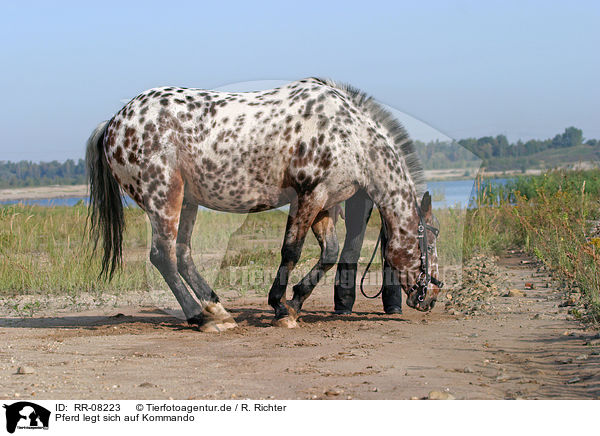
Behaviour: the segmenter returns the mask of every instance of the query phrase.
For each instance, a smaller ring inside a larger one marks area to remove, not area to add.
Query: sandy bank
[[[31,200],[51,198],[63,198],[84,197],[88,195],[87,185],[70,185],[68,186],[54,185],[52,186],[30,187],[24,188],[2,189],[0,191],[0,201],[25,200]]]

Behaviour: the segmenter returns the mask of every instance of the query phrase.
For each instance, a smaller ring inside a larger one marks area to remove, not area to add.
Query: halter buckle
[[[440,230],[424,222],[424,217],[418,204],[414,203],[419,217],[419,224],[417,228],[418,233],[417,236],[419,240],[419,246],[421,253],[421,271],[413,288],[417,293],[417,300],[420,302],[424,301],[428,288],[430,282],[441,288],[444,283],[430,276],[428,271],[429,265],[426,229],[431,231],[436,239],[437,238]]]

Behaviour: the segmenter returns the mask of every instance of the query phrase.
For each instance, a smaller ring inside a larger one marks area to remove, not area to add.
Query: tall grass
[[[475,208],[469,211],[465,236],[465,256],[469,257],[478,252],[488,253],[500,251],[510,247],[522,247],[542,261],[563,279],[580,288],[584,297],[590,316],[597,322],[600,318],[600,242],[590,236],[590,226],[600,218],[600,170],[582,171],[552,171],[540,176],[521,177],[506,184],[478,181]]]
[[[90,256],[89,239],[85,231],[87,209],[84,205],[47,207],[17,204],[0,207],[0,295],[46,294],[113,293],[168,288],[159,273],[149,262],[150,228],[143,211],[136,208],[125,208],[126,226],[123,245],[124,269],[115,275],[111,282],[97,279],[100,268],[99,256]],[[243,295],[250,292],[266,293],[270,287],[280,260],[280,249],[288,213],[278,210],[246,215],[230,214],[201,210],[198,214],[192,239],[192,255],[199,271],[218,293],[230,291]],[[460,263],[462,256],[462,220],[465,212],[458,209],[436,211],[441,230],[438,247],[441,265]],[[314,265],[320,254],[320,249],[313,235],[309,234],[305,243],[300,261],[291,278],[292,283],[298,280]],[[373,250],[380,228],[380,216],[375,208],[369,222],[361,254],[361,264],[363,269]],[[345,236],[345,223],[340,219],[336,225],[341,246]],[[332,284],[335,271],[331,270],[323,282]],[[376,272],[381,265],[378,255],[371,271]]]
[[[88,235],[84,233],[87,210],[85,206],[63,207],[49,207],[18,205],[0,207],[0,293],[5,295],[56,292],[76,293],[81,291],[94,292],[105,290],[117,291],[140,286],[145,282],[145,269],[143,260],[133,258],[129,259],[125,266],[126,273],[116,276],[112,282],[106,283],[97,279],[100,268],[100,260],[96,255],[90,259]],[[125,235],[125,243],[130,255],[142,249],[146,245],[145,222],[140,210],[126,208],[127,229]]]
[[[149,263],[150,229],[145,213],[137,208],[125,208],[126,225],[123,242],[124,268],[109,282],[97,279],[100,269],[100,257],[91,253],[89,236],[86,232],[87,209],[84,205],[47,207],[18,204],[0,207],[0,295],[6,295],[46,293],[119,292],[167,287],[157,270]],[[253,247],[258,242],[271,244],[275,251],[260,263],[270,266],[278,254],[280,242],[272,238],[281,238],[285,224],[285,216],[282,212],[250,215],[246,221],[244,215],[226,214],[202,210],[197,217],[192,243],[195,260],[201,272],[214,280],[223,255],[235,253],[244,246]],[[238,246],[232,246],[233,237],[245,223],[245,227],[253,239],[246,239]]]
[[[110,292],[111,293],[168,288],[159,273],[148,261],[151,231],[144,212],[136,208],[125,208],[126,222],[123,246],[124,268],[116,274],[111,282],[98,279],[100,260],[98,255],[91,256],[89,236],[86,232],[86,209],[85,205],[47,207],[18,204],[0,207],[0,295],[6,296],[44,293],[69,294]],[[253,291],[266,294],[271,284],[280,260],[280,249],[288,213],[279,210],[245,215],[202,210],[198,213],[192,238],[192,255],[199,271],[218,292],[233,291],[242,294]],[[300,261],[291,280],[298,280],[310,269],[319,257],[320,248],[311,233],[305,244]],[[367,233],[373,245],[378,233],[378,225],[376,217],[369,226]],[[343,222],[339,222],[338,231],[342,240],[344,236]],[[364,248],[365,254],[373,247],[367,243]]]
[[[590,238],[588,233],[590,222],[600,218],[600,171],[556,172],[540,176],[523,177],[503,184],[478,180],[473,207],[466,212],[458,206],[434,211],[440,223],[440,235],[437,243],[440,266],[456,265],[477,253],[498,253],[510,247],[523,247],[539,258],[562,277],[581,288],[591,313],[597,317],[600,312],[600,257],[600,240]],[[168,288],[157,271],[148,261],[150,229],[143,210],[126,208],[126,228],[124,238],[124,270],[110,282],[98,280],[100,261],[98,256],[89,257],[88,235],[84,233],[87,209],[82,205],[71,207],[11,206],[0,206],[0,295],[47,293],[77,294],[81,292],[120,292]],[[281,210],[245,215],[228,214],[203,210],[198,213],[192,241],[193,256],[200,272],[217,292],[232,291],[242,294],[252,291],[266,294],[280,259],[279,255],[287,214]],[[310,269],[317,259],[320,251],[314,237],[309,234],[292,281],[297,280]],[[369,223],[361,255],[362,269],[370,256],[379,232],[381,218],[375,209]],[[345,237],[345,224],[340,220],[336,226],[340,245]],[[377,256],[373,271],[381,266]]]
[[[589,311],[596,321],[600,321],[600,247],[588,236],[589,220],[598,218],[598,199],[585,194],[585,180],[579,194],[571,191],[559,191],[547,193],[544,189],[539,189],[535,200],[529,200],[517,193],[517,202],[519,206],[514,209],[514,216],[520,227],[521,237],[524,247],[535,255],[564,278],[580,288],[587,302]]]
[[[466,213],[465,209],[459,206],[453,206],[442,209],[433,211],[439,222],[439,228],[440,232],[437,240],[438,262],[441,267],[454,266],[462,264],[464,253],[464,246]]]
[[[600,170],[595,169],[591,170],[571,171],[559,170],[549,171],[541,175],[529,176],[521,176],[507,180],[505,183],[499,183],[493,179],[485,179],[480,176],[476,181],[476,205],[499,205],[507,202],[514,203],[517,198],[517,193],[526,199],[535,199],[541,191],[547,194],[553,194],[557,192],[566,192],[575,193],[579,192],[585,182],[585,195],[592,198],[600,198]]]

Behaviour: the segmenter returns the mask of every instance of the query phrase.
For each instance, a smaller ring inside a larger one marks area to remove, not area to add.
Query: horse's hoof
[[[276,327],[289,328],[296,328],[297,324],[296,320],[288,316],[282,318],[276,319],[273,320],[272,325]]]
[[[206,333],[217,333],[221,332],[221,330],[215,322],[208,322],[204,324],[200,326],[199,325],[199,330]]]
[[[210,333],[217,333],[221,332],[237,327],[237,323],[231,318],[223,320],[215,320],[209,321],[199,326],[199,330],[203,332]]]
[[[199,330],[203,332],[222,332],[237,327],[237,324],[231,316],[223,307],[221,303],[210,303],[205,308],[202,317],[203,322],[199,323]]]
[[[237,327],[237,323],[235,321],[232,317],[229,317],[229,318],[222,320],[217,321],[217,324],[222,327],[221,328],[226,330],[235,328]]]

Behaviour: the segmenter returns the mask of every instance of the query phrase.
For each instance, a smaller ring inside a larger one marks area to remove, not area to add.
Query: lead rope
[[[360,283],[360,290],[363,296],[367,298],[368,299],[374,299],[380,296],[383,290],[383,286],[377,294],[373,296],[370,296],[366,294],[363,288],[363,283],[372,263],[374,258],[376,254],[381,240],[383,229],[384,228],[382,228],[379,234],[376,245],[370,260],[364,272],[363,273]]]

